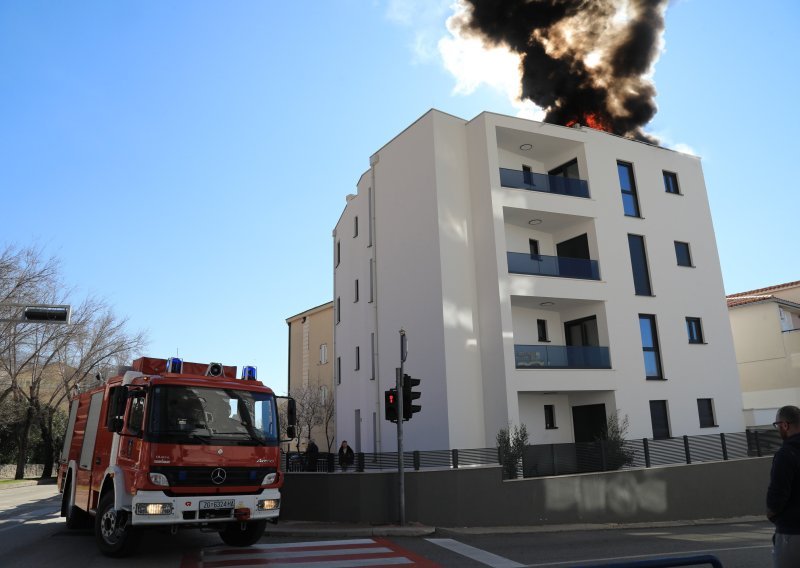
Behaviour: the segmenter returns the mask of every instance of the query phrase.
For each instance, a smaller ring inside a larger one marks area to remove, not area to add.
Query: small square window
[[[341,259],[341,245],[340,241],[337,241],[335,247],[335,267],[338,267],[339,264]]]
[[[341,319],[341,304],[339,296],[338,298],[337,296],[335,306],[335,310],[336,324],[340,323]]]
[[[360,370],[360,347],[356,345],[355,350],[355,369],[353,370],[357,371]]]
[[[676,254],[677,264],[679,266],[693,267],[689,245],[689,244],[684,242],[674,241],[675,250]]]
[[[672,172],[663,171],[663,176],[666,193],[676,194],[680,194],[680,190],[679,190],[677,174]]]
[[[354,302],[358,302],[359,300],[359,280],[357,279],[355,280],[354,295]]]
[[[698,412],[700,425],[701,428],[716,427],[718,426],[715,420],[713,404],[713,399],[707,398],[703,399],[697,399]]]
[[[689,343],[696,344],[700,344],[704,343],[702,328],[701,318],[693,317],[686,317],[686,323]]]
[[[354,231],[353,238],[358,237],[359,231],[358,220],[358,216],[355,216],[354,219]]]
[[[555,409],[554,405],[544,405],[545,423],[546,429],[557,429],[555,417]]]

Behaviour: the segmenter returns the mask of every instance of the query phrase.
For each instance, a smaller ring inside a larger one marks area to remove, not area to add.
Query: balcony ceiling
[[[511,306],[545,311],[560,312],[580,307],[602,304],[602,302],[597,300],[562,298],[558,297],[526,296],[511,295]],[[553,305],[543,306],[540,305],[544,302],[553,302]]]
[[[510,225],[514,225],[528,229],[534,229],[537,231],[548,232],[568,230],[572,224],[585,223],[588,218],[579,216],[548,212],[537,210],[533,210],[503,207],[504,223]],[[543,222],[533,226],[528,223],[533,219],[539,219]]]
[[[524,156],[528,155],[545,162],[549,156],[561,155],[571,149],[575,151],[580,147],[581,143],[571,140],[555,137],[551,135],[543,135],[535,133],[499,127],[496,129],[497,143],[498,147],[507,151]],[[524,144],[530,144],[534,147],[526,152],[519,148]]]

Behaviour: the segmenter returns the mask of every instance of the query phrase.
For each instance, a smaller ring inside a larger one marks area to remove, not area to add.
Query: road
[[[60,498],[54,485],[45,485],[2,490],[0,494],[0,565],[7,568],[45,566],[85,568],[111,566],[137,566],[181,568],[233,568],[237,566],[284,566],[316,568],[386,565],[442,566],[511,568],[520,567],[566,567],[687,555],[712,554],[719,558],[725,568],[754,568],[770,566],[771,526],[765,521],[651,528],[625,528],[601,530],[539,531],[511,534],[482,530],[441,530],[429,537],[337,538],[266,536],[255,548],[237,549],[224,546],[216,534],[189,530],[172,535],[167,532],[147,532],[134,557],[118,560],[107,559],[97,551],[91,531],[68,531],[58,514]]]

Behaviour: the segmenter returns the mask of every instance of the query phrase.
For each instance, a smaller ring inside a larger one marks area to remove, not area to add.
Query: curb
[[[16,480],[9,483],[4,483],[0,484],[0,491],[15,489],[20,487],[24,487],[42,485],[55,485],[56,481],[55,478],[44,480],[38,479]]]
[[[288,522],[267,528],[267,534],[271,536],[293,536],[346,537],[379,537],[396,536],[415,537],[428,536],[436,533],[436,528],[422,525],[409,525],[405,526],[393,525],[370,526],[366,525],[346,525],[294,522]]]

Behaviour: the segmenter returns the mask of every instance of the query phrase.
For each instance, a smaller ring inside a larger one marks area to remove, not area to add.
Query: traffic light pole
[[[402,328],[399,332],[401,341],[401,362],[400,367],[396,369],[397,409],[398,407],[397,434],[398,459],[399,501],[400,525],[405,526],[405,495],[404,472],[403,447],[403,375],[404,377],[403,368],[407,353],[406,332]]]

